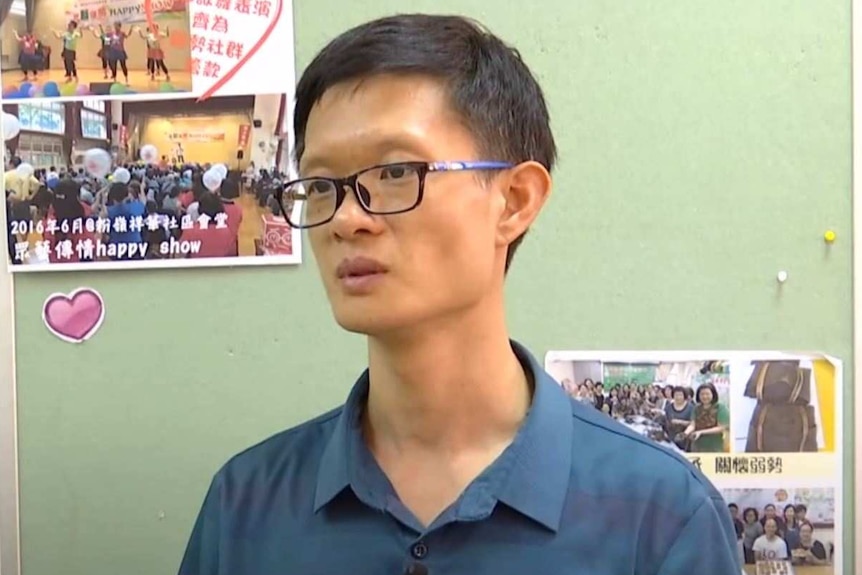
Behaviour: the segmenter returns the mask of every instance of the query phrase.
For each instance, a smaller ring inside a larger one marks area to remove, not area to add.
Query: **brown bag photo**
[[[779,453],[814,452],[818,451],[817,440],[817,429],[815,415],[813,406],[791,405],[784,405],[761,403],[755,409],[750,422],[745,452],[750,453]]]
[[[760,402],[779,404],[791,404],[806,405],[810,403],[811,370],[799,367],[799,361],[759,361],[753,362],[755,368],[746,385],[745,396],[756,399]]]

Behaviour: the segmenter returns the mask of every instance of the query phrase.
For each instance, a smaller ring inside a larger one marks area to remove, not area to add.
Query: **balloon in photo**
[[[205,188],[206,188],[212,192],[218,191],[222,183],[223,179],[219,173],[215,171],[211,168],[204,173],[202,178],[202,182]]]
[[[130,172],[125,168],[119,167],[114,170],[113,175],[113,181],[123,184],[127,184],[131,181],[131,176]]]
[[[57,97],[61,96],[60,90],[57,83],[52,81],[48,81],[50,82],[46,82],[43,88],[44,96],[47,97]]]
[[[16,173],[20,178],[24,179],[29,178],[33,175],[35,171],[34,167],[30,164],[25,162],[18,165],[16,169]]]
[[[140,157],[142,161],[148,164],[155,163],[158,159],[158,150],[154,145],[148,144],[143,146],[140,150]]]
[[[16,137],[20,131],[20,123],[17,117],[9,113],[3,113],[2,122],[3,140],[8,141]]]
[[[223,164],[216,164],[211,167],[211,170],[215,171],[223,179],[227,178],[228,172],[228,168]]]
[[[60,86],[59,90],[61,96],[68,97],[76,95],[76,85],[71,83],[65,83]]]
[[[105,177],[109,172],[111,167],[112,159],[109,153],[105,150],[101,148],[93,148],[86,151],[84,155],[84,166],[86,171],[93,176],[99,178]]]

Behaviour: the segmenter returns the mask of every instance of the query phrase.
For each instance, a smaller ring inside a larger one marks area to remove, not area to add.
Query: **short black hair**
[[[204,191],[199,198],[199,209],[200,213],[207,216],[211,219],[214,219],[219,213],[224,213],[224,209],[221,200],[218,195],[210,191]]]
[[[452,108],[475,137],[477,146],[486,159],[519,163],[534,160],[552,172],[557,153],[546,104],[542,89],[518,52],[475,21],[461,16],[447,15],[403,14],[377,19],[357,26],[339,35],[319,52],[304,71],[297,85],[294,117],[295,163],[299,164],[305,149],[305,132],[312,108],[330,88],[338,84],[385,74],[426,76],[439,79],[447,88]],[[514,240],[507,253],[506,270],[523,237]]]
[[[118,182],[114,182],[109,185],[107,196],[107,206],[123,203],[129,196],[129,190],[128,185]]]

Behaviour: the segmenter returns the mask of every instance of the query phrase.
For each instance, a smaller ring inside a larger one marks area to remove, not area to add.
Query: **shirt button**
[[[428,569],[423,564],[419,563],[414,563],[409,565],[405,571],[405,575],[428,575]]]
[[[413,545],[411,549],[411,553],[414,558],[418,559],[422,559],[426,557],[428,553],[428,548],[424,543],[420,541]]]

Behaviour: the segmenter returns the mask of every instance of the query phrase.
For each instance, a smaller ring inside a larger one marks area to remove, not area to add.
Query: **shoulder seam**
[[[218,475],[235,460],[247,453],[257,448],[271,440],[277,437],[283,437],[288,438],[310,427],[325,423],[340,416],[344,406],[340,406],[316,417],[291,428],[286,429],[272,435],[246,448],[230,457],[218,472]]]

